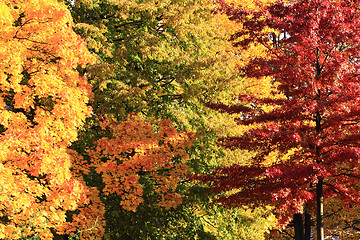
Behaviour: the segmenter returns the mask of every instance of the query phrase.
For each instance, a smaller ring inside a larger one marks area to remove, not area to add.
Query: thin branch
[[[356,175],[347,173],[339,173],[341,174],[333,175],[333,177],[347,176],[348,177],[360,179],[360,175]]]
[[[14,36],[14,38],[21,40],[26,40],[34,43],[46,45],[47,43],[37,41],[29,39],[30,38],[25,38]]]

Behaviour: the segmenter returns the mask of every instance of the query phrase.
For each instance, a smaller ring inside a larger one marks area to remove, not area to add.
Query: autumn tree
[[[243,87],[237,74],[236,65],[245,63],[237,57],[236,49],[228,42],[230,35],[240,26],[230,21],[227,16],[215,10],[219,6],[212,1],[200,1],[196,0],[186,1],[111,1],[97,0],[89,1],[69,1],[69,7],[76,22],[75,29],[84,39],[88,47],[96,56],[99,61],[85,71],[93,87],[94,98],[92,103],[95,113],[80,136],[81,140],[72,146],[88,161],[88,153],[85,149],[97,146],[98,141],[110,133],[101,128],[104,117],[117,121],[121,125],[120,121],[127,121],[128,114],[136,113],[144,121],[153,121],[159,119],[169,119],[178,131],[186,129],[194,132],[198,136],[187,151],[193,161],[186,162],[190,169],[198,173],[207,171],[219,161],[214,161],[223,151],[214,143],[220,128],[216,113],[203,106],[203,100],[209,97],[221,98],[232,91]],[[204,188],[182,180],[178,187],[181,191],[183,204],[166,209],[155,204],[153,188],[143,186],[143,196],[136,198],[142,202],[137,205],[136,211],[129,211],[129,208],[122,208],[122,194],[110,193],[106,195],[100,194],[102,200],[106,206],[107,236],[131,239],[162,237],[172,239],[182,239],[209,238],[209,234],[204,233],[203,207],[198,206],[208,202]],[[104,172],[86,172],[84,176],[89,186],[103,188],[103,178],[98,178],[99,173],[105,176]],[[268,85],[268,81],[255,81],[246,85],[250,90]],[[248,59],[262,51],[254,47],[247,54]],[[146,177],[140,174],[139,183]],[[237,0],[238,4],[249,4]],[[103,155],[109,148],[104,148]]]
[[[91,87],[84,76],[79,75],[76,68],[81,69],[94,60],[90,55],[82,39],[72,31],[73,24],[71,15],[65,5],[53,0],[0,0],[0,7],[0,139],[1,143],[0,152],[1,191],[0,204],[0,239],[18,239],[24,237],[36,235],[42,239],[52,239],[53,233],[60,230],[66,219],[66,211],[75,210],[79,204],[87,204],[86,186],[72,176],[70,169],[71,161],[66,149],[77,139],[77,132],[92,111],[88,104]]]
[[[126,119],[128,114],[141,112],[148,117],[162,118],[166,117],[175,122],[172,112],[180,105],[185,106],[192,104],[202,96],[207,95],[224,84],[224,80],[231,77],[234,70],[225,64],[233,55],[226,52],[231,50],[231,46],[227,41],[228,33],[223,30],[226,23],[227,17],[222,14],[212,14],[216,6],[212,1],[119,1],[106,1],[102,0],[90,1],[78,0],[70,7],[74,18],[77,23],[75,29],[85,40],[89,49],[95,53],[101,61],[90,69],[87,73],[92,84],[94,93],[97,97],[93,107],[96,113],[104,115],[111,113],[119,119]]]
[[[143,121],[134,117],[126,121],[119,122],[105,118],[101,123],[101,127],[108,135],[97,141],[94,147],[88,148],[84,158],[79,154],[74,163],[74,168],[85,175],[92,176],[97,176],[98,180],[97,185],[100,191],[99,196],[103,199],[115,203],[117,207],[128,212],[136,212],[139,205],[145,201],[149,204],[168,210],[176,207],[182,203],[182,197],[179,191],[180,183],[185,180],[187,174],[188,166],[185,164],[189,157],[186,150],[191,144],[194,139],[194,134],[185,132],[178,132],[172,125],[170,121],[164,120],[154,122]],[[107,223],[114,229],[121,228],[119,222]],[[125,230],[130,233],[126,237],[131,238],[135,237],[130,230]],[[92,168],[96,172],[90,172]],[[112,238],[117,235],[111,235]]]
[[[230,67],[230,62],[224,63],[234,55],[226,53],[231,47],[227,40],[228,34],[221,26],[228,17],[212,14],[215,6],[211,1],[134,1],[127,2],[119,1],[75,1],[75,5],[70,4],[70,8],[77,23],[75,29],[85,40],[90,50],[95,53],[100,61],[86,72],[93,86],[94,99],[93,103],[95,115],[88,122],[88,128],[81,135],[81,140],[72,146],[83,155],[87,153],[83,149],[93,146],[93,142],[106,136],[100,128],[101,116],[108,116],[119,121],[125,121],[129,113],[140,113],[142,119],[148,120],[161,119],[170,119],[178,130],[189,129],[197,134],[197,139],[193,142],[190,152],[191,158],[199,160],[185,163],[195,169],[202,170],[206,167],[205,159],[214,158],[216,150],[208,150],[215,147],[214,140],[215,132],[207,126],[204,117],[207,111],[199,101],[206,95],[223,85],[219,84],[225,79],[230,79],[236,66]],[[174,208],[165,209],[153,204],[153,191],[149,188],[145,188],[143,196],[144,201],[137,207],[135,212],[119,208],[117,202],[108,197],[101,198],[109,206],[106,215],[108,220],[109,232],[119,234],[125,238],[131,237],[136,238],[167,235],[179,238],[193,238],[202,232],[201,219],[188,207],[180,205]],[[192,202],[194,194],[189,188],[190,184],[184,180],[182,184],[182,195],[187,195],[183,202]],[[96,185],[99,180],[90,174],[86,179],[89,185]],[[170,222],[183,222],[182,227],[175,226]],[[122,224],[113,227],[112,223],[122,221]]]
[[[237,124],[257,127],[248,130],[242,135],[220,139],[220,144],[230,149],[241,149],[254,152],[251,163],[246,165],[235,165],[225,168],[216,169],[212,175],[202,175],[195,178],[210,182],[213,190],[222,194],[217,201],[225,205],[274,206],[274,212],[279,216],[279,224],[285,226],[293,216],[314,207],[316,211],[317,227],[317,239],[324,239],[323,218],[323,199],[336,195],[346,206],[359,204],[358,178],[359,144],[359,62],[357,58],[359,51],[359,22],[358,1],[303,0],[290,4],[278,2],[268,7],[263,11],[246,11],[223,3],[224,10],[235,21],[243,22],[244,29],[233,36],[235,45],[247,48],[255,39],[268,49],[268,58],[257,57],[240,70],[249,77],[270,77],[274,87],[273,98],[264,98],[251,95],[239,95],[236,99],[239,103],[231,106],[219,103],[208,103],[212,108],[231,113],[239,113]],[[306,240],[311,238],[308,229],[305,233]],[[268,28],[268,34],[263,33]]]

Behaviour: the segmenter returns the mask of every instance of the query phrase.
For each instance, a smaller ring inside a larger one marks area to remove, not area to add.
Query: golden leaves
[[[52,231],[66,221],[65,214],[67,210],[73,210],[80,204],[87,201],[86,190],[81,181],[73,179],[70,170],[71,163],[66,149],[77,137],[77,128],[81,126],[85,119],[91,112],[88,106],[88,95],[91,90],[84,77],[80,77],[75,68],[80,65],[85,65],[93,60],[84,43],[71,29],[72,23],[71,16],[65,5],[53,0],[0,0],[0,139],[2,143],[0,147],[0,193],[0,205],[2,221],[0,225],[1,233],[1,238],[15,239],[33,235],[37,233],[44,239],[52,239]]]
[[[14,20],[12,15],[11,13],[11,9],[5,4],[1,2],[0,3],[0,13],[1,11],[0,20],[0,32],[2,33],[4,33],[8,32],[11,27],[12,24],[11,24]],[[0,37],[3,38],[5,37],[1,34]]]

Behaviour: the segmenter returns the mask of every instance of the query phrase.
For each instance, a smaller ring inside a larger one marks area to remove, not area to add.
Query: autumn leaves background
[[[63,239],[67,237],[86,239],[141,239],[160,237],[165,238],[210,238],[217,232],[215,212],[209,215],[204,207],[209,201],[202,187],[189,182],[186,175],[193,171],[207,173],[220,154],[215,142],[218,123],[215,114],[201,104],[206,98],[229,90],[236,81],[236,59],[228,39],[235,26],[225,15],[216,12],[216,5],[211,2],[183,1],[81,1],[5,0],[0,2],[1,35],[0,39],[1,123],[1,195],[0,238],[7,239]],[[206,229],[205,218],[216,227]],[[261,222],[261,228],[265,230],[268,225]],[[225,210],[224,214],[234,214]]]
[[[228,167],[237,164],[248,166],[256,153],[235,147],[230,150],[217,144],[219,137],[238,136],[259,126],[255,124],[239,125],[239,107],[227,107],[231,114],[211,109],[240,103],[238,94],[250,94],[254,98],[278,100],[284,97],[275,91],[278,84],[265,74],[251,76],[241,71],[254,59],[270,60],[268,49],[254,34],[264,35],[270,28],[250,30],[249,24],[264,21],[262,17],[233,15],[235,9],[252,13],[261,12],[271,2],[172,0],[154,1],[98,0],[59,1],[50,0],[0,0],[0,124],[1,129],[0,164],[0,239],[247,239],[265,239],[265,234],[278,227],[271,204],[252,209],[240,205],[229,209],[212,204],[218,196],[207,190],[207,184],[190,180],[189,175],[212,174],[214,168]],[[279,159],[279,152],[273,151],[265,160],[269,167]],[[256,111],[271,111],[274,107],[255,104]],[[330,209],[342,209],[342,203],[334,199]],[[331,226],[342,226],[344,219],[338,218]],[[229,196],[237,191],[228,189],[222,196]]]

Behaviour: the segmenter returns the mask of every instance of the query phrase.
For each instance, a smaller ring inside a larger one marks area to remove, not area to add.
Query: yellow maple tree
[[[71,143],[77,139],[77,132],[91,112],[88,103],[91,88],[85,77],[78,74],[77,68],[83,68],[89,63],[94,61],[82,40],[72,30],[73,24],[71,15],[65,5],[55,0],[0,0],[0,139],[1,143],[0,150],[0,238],[11,239],[37,235],[42,239],[52,239],[52,230],[59,228],[66,220],[66,211],[76,209],[79,204],[87,202],[86,188],[80,181],[72,177],[70,170],[71,162],[67,149]]]

